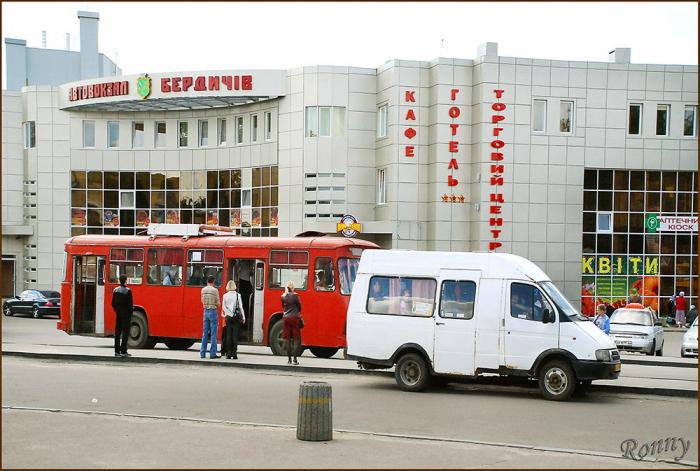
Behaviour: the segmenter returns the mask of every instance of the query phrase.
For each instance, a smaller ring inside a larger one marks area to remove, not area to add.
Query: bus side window
[[[187,268],[187,280],[186,285],[202,287],[206,285],[206,281],[209,276],[215,277],[215,286],[220,287],[222,283],[223,271],[223,250],[210,250],[194,249],[188,251]]]
[[[114,248],[110,250],[109,271],[109,283],[119,283],[119,275],[126,274],[127,278],[127,283],[131,285],[138,285],[142,284],[144,267],[144,249]]]
[[[314,286],[316,291],[335,291],[335,276],[333,268],[333,262],[332,258],[320,257],[315,259],[314,275]]]
[[[147,282],[152,285],[175,286],[180,286],[182,283],[182,277],[183,253],[181,249],[175,248],[150,248],[148,251],[148,270],[149,272]]]

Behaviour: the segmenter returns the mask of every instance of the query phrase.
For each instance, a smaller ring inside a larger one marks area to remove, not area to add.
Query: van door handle
[[[436,325],[445,325],[445,323],[443,322],[436,322]]]

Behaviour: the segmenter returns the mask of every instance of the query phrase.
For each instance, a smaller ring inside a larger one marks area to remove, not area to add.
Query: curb
[[[289,372],[294,371],[309,373],[346,374],[374,376],[393,377],[393,373],[387,371],[335,368],[329,367],[294,366],[247,363],[232,363],[195,360],[169,359],[142,357],[132,357],[127,360],[104,356],[72,354],[19,352],[8,351],[1,354],[5,356],[39,359],[62,360],[69,360],[79,362],[99,362],[119,364],[131,363],[146,364],[195,365],[226,368],[227,367]],[[667,388],[602,385],[590,385],[589,391],[596,392],[628,393],[674,397],[697,398],[699,391]],[[472,380],[468,378],[454,379],[455,383],[483,386],[520,386],[524,384],[522,380],[504,384],[502,378],[485,378],[478,380]]]
[[[697,369],[699,364],[695,363],[689,363],[671,360],[670,361],[658,360],[643,360],[622,358],[621,361],[622,364],[640,365],[649,366],[675,367],[686,368],[692,368]]]

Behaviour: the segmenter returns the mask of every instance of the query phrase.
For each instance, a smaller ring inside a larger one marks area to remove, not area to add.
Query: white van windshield
[[[554,284],[551,281],[539,283],[542,288],[552,300],[559,309],[566,315],[573,320],[589,321],[588,318],[580,314],[560,292]]]

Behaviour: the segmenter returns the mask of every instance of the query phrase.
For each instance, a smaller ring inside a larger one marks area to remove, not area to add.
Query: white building
[[[697,66],[632,64],[629,49],[615,49],[606,63],[500,57],[495,43],[485,43],[473,59],[440,58],[430,62],[393,60],[376,69],[318,66],[284,70],[244,70],[172,72],[82,80],[55,86],[29,86],[17,91],[3,91],[3,260],[15,260],[16,292],[29,288],[54,289],[63,281],[63,245],[68,236],[85,233],[132,234],[148,222],[216,223],[237,228],[242,234],[254,236],[292,236],[309,230],[335,234],[342,215],[352,214],[363,226],[360,236],[386,247],[458,251],[499,251],[521,255],[540,265],[575,303],[582,300],[585,310],[598,301],[616,302],[639,291],[651,305],[681,289],[697,301],[697,222],[677,232],[644,230],[649,215],[697,217]]]

